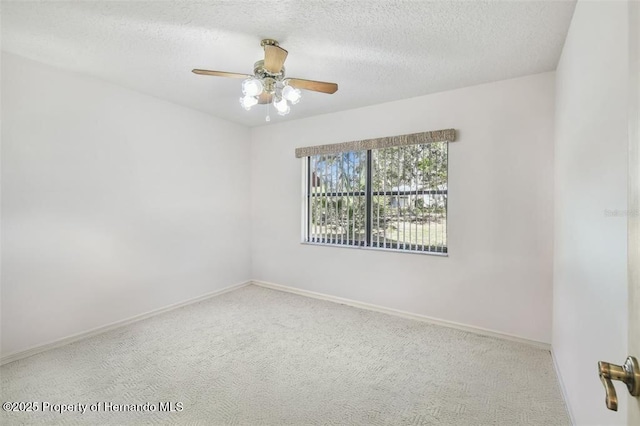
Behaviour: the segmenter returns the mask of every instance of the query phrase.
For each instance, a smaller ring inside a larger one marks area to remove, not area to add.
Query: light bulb
[[[257,96],[261,94],[263,90],[263,85],[261,81],[254,78],[250,78],[243,81],[242,86],[242,90],[244,95],[251,96]]]
[[[244,96],[239,99],[239,101],[242,107],[246,110],[250,110],[252,106],[256,105],[258,103],[258,99],[256,97],[252,96]]]
[[[287,100],[293,104],[297,104],[299,101],[301,97],[301,92],[300,90],[287,85],[282,89],[282,97]]]
[[[279,115],[285,115],[289,113],[290,109],[290,108],[287,103],[287,102],[283,97],[282,99],[278,100],[274,98],[273,104],[276,109],[277,110]]]

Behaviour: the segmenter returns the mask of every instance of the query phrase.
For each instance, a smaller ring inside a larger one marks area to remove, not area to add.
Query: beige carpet
[[[250,286],[91,338],[5,365],[0,370],[3,401],[38,401],[39,411],[27,413],[1,412],[1,424],[90,424],[317,425],[570,425],[547,351],[520,344],[262,288]],[[74,410],[87,403],[85,414],[74,412],[57,413],[55,404],[73,404]],[[173,412],[160,411],[160,403],[172,403]],[[113,411],[126,407],[139,411]]]

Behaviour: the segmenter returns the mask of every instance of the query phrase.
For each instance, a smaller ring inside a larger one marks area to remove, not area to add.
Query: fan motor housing
[[[279,81],[283,79],[285,75],[285,67],[283,66],[279,73],[275,74],[268,71],[264,68],[264,60],[258,60],[254,65],[254,74],[256,77],[261,79],[269,77]]]

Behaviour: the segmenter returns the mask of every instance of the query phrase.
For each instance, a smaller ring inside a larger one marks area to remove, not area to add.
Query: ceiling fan
[[[244,96],[240,98],[240,104],[247,110],[257,104],[273,104],[279,115],[287,115],[290,111],[290,104],[296,104],[300,100],[301,94],[300,89],[332,94],[338,90],[338,85],[334,83],[294,78],[285,78],[285,72],[284,63],[288,54],[287,50],[281,48],[276,40],[265,39],[260,42],[265,51],[264,59],[254,63],[254,75],[201,69],[192,69],[193,73],[203,75],[243,79],[242,90]],[[269,113],[265,120],[270,121]]]

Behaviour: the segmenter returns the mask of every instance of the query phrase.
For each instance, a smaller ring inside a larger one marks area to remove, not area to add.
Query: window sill
[[[448,253],[444,253],[424,251],[413,251],[398,249],[383,248],[362,246],[357,246],[336,244],[320,243],[306,242],[304,241],[299,244],[305,245],[340,248],[352,249],[363,250],[380,251],[398,253],[408,254],[427,255],[441,257],[448,257]]]

